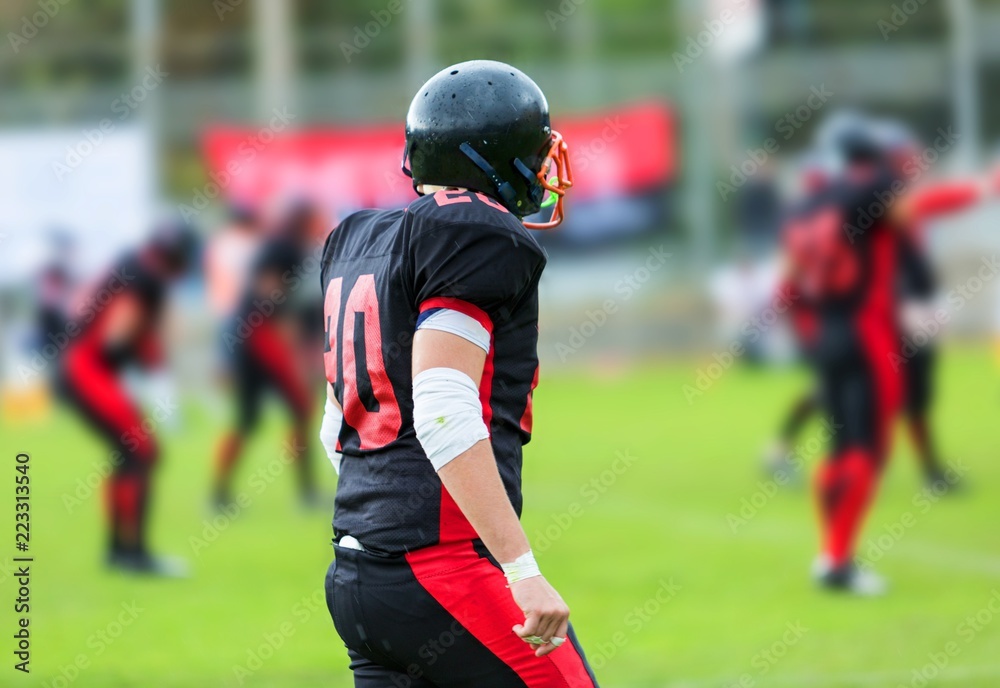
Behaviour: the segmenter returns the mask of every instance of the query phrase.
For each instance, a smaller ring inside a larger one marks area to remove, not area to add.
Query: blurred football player
[[[896,317],[896,289],[898,234],[894,217],[899,210],[894,194],[898,181],[867,123],[843,119],[826,132],[827,144],[840,154],[844,166],[837,176],[806,198],[791,214],[785,230],[790,280],[811,318],[799,329],[821,389],[824,411],[836,429],[831,453],[817,472],[817,490],[823,535],[821,553],[813,571],[819,583],[827,587],[850,590],[860,594],[880,594],[885,584],[873,572],[860,570],[853,562],[854,546],[889,451],[891,423],[902,399],[902,378],[891,357],[900,351]]]
[[[937,285],[926,236],[929,222],[945,215],[962,211],[980,202],[991,194],[990,183],[975,179],[956,179],[910,184],[902,200],[905,210],[900,219],[903,223],[899,236],[899,311],[902,334],[909,348],[898,362],[903,367],[905,396],[903,409],[910,437],[926,483],[940,490],[956,487],[946,477],[945,469],[937,453],[930,421],[934,387],[933,381],[937,336],[942,324],[936,322],[934,314]],[[916,137],[898,122],[879,122],[879,137],[893,167],[904,180],[912,180],[923,171],[914,162],[920,160],[921,148]]]
[[[793,455],[795,440],[808,422],[823,406],[817,387],[813,384],[796,398],[781,423],[777,439],[766,449],[764,457],[764,469],[770,475],[781,476],[785,482],[797,485],[801,483],[800,466]],[[776,291],[790,306],[787,312],[788,323],[794,339],[800,346],[804,355],[808,354],[807,342],[811,339],[815,326],[815,313],[809,301],[803,299],[794,282],[786,276],[778,284]],[[820,150],[806,156],[797,171],[801,187],[797,191],[800,196],[817,195],[831,180],[829,152]]]
[[[141,409],[125,388],[123,377],[127,366],[138,365],[150,375],[165,374],[160,330],[168,284],[186,270],[194,245],[194,234],[182,223],[168,222],[156,227],[150,240],[139,250],[121,260],[89,289],[72,314],[79,333],[68,345],[60,365],[59,376],[62,394],[92,428],[112,446],[111,473],[107,488],[108,526],[109,531],[107,561],[109,567],[128,572],[157,575],[182,575],[183,567],[179,561],[152,555],[147,542],[151,482],[159,454],[159,445]]]
[[[212,315],[221,320],[227,320],[233,316],[246,289],[246,283],[250,275],[253,262],[257,256],[263,239],[257,212],[247,205],[235,204],[231,207],[227,223],[207,241],[204,256],[204,267],[208,305]]]
[[[39,272],[37,279],[37,320],[39,347],[61,340],[71,320],[69,312],[77,278],[75,273],[76,251],[75,241],[70,233],[58,230],[49,235],[51,254]]]
[[[234,203],[230,208],[225,224],[207,240],[203,257],[203,263],[208,311],[217,325],[214,370],[216,383],[221,394],[207,394],[204,399],[221,418],[226,414],[226,402],[231,395],[236,374],[231,343],[229,339],[232,335],[232,323],[238,315],[237,310],[246,292],[254,261],[257,257],[264,239],[259,213],[249,205]]]
[[[938,489],[953,489],[933,442],[929,414],[933,399],[933,372],[937,327],[927,332],[927,324],[934,322],[936,282],[925,235],[929,222],[948,214],[962,211],[992,195],[995,184],[985,180],[964,179],[917,183],[924,169],[917,162],[921,152],[916,137],[897,121],[871,121],[864,124],[887,167],[902,182],[894,202],[899,206],[894,213],[897,233],[897,256],[898,314],[901,337],[912,350],[893,358],[894,366],[902,369],[904,397],[903,412],[924,480]],[[810,417],[821,408],[819,394],[808,391],[794,403],[782,427],[779,440],[769,455],[768,469],[780,470],[784,468],[784,459],[795,438]],[[791,320],[800,338],[806,337],[813,315],[808,304],[795,301]],[[825,183],[814,171],[808,186],[814,192]]]
[[[489,60],[457,64],[432,77],[415,95],[406,120],[406,154],[418,199],[400,211],[362,211],[346,218],[326,242],[322,273],[328,341],[325,357],[329,394],[321,437],[339,474],[334,523],[336,557],[327,575],[327,602],[336,627],[348,649],[356,687],[369,688],[392,686],[505,688],[597,685],[568,621],[569,608],[540,572],[520,523],[522,447],[532,430],[532,390],[537,380],[538,282],[547,258],[526,227],[552,227],[562,219],[562,196],[570,185],[566,144],[550,126],[546,98],[532,80],[513,67]],[[521,223],[554,197],[553,217],[545,223]]]
[[[305,291],[302,265],[313,236],[317,215],[311,205],[296,203],[282,213],[271,238],[264,243],[254,260],[238,305],[223,334],[223,343],[232,360],[237,408],[235,425],[223,438],[218,449],[213,498],[216,507],[221,509],[231,503],[233,476],[247,441],[259,424],[262,403],[266,392],[275,391],[291,415],[291,431],[286,447],[287,458],[297,469],[299,501],[306,507],[316,505],[317,497],[309,456],[309,424],[315,397],[306,377],[306,368],[299,345],[300,337],[292,304],[298,293]]]

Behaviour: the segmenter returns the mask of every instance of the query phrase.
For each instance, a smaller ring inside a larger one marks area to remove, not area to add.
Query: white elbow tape
[[[417,329],[436,330],[450,333],[463,338],[489,353],[491,337],[490,332],[472,317],[458,311],[446,308],[438,308],[422,313],[418,320]]]
[[[417,438],[436,471],[437,471],[478,442],[490,436],[483,420],[482,407],[477,386],[467,375],[451,368],[432,368],[419,373],[413,380],[413,423]]]
[[[335,470],[339,475],[342,456],[337,449],[337,444],[343,421],[343,413],[333,401],[328,398],[326,402],[324,413],[319,435],[322,444],[326,451],[327,455]]]
[[[513,584],[521,580],[534,577],[541,575],[539,568],[532,551],[527,552],[510,563],[501,563],[501,567],[508,581],[508,584]]]

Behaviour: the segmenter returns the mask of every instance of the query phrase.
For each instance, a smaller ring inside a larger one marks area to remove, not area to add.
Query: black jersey
[[[476,318],[492,336],[479,389],[483,411],[500,474],[513,507],[520,514],[522,445],[530,440],[532,390],[537,381],[538,282],[546,261],[543,251],[518,219],[486,195],[471,192],[443,191],[418,199],[405,210],[359,212],[345,219],[327,240],[321,265],[326,330],[325,369],[345,416],[338,443],[343,452],[334,517],[335,534],[356,536],[369,550],[398,553],[443,542],[476,539],[476,533],[442,485],[416,437],[412,420],[412,341],[421,313],[448,307]]]
[[[901,299],[926,301],[934,296],[936,289],[936,280],[932,263],[927,250],[920,245],[918,239],[911,233],[901,233],[898,245],[899,277],[898,282],[899,295]]]
[[[126,256],[119,261],[90,288],[88,295],[78,307],[73,319],[81,334],[71,345],[85,348],[103,356],[108,363],[116,367],[138,360],[155,360],[159,354],[153,352],[159,348],[155,340],[154,332],[164,309],[167,291],[167,285],[161,276],[151,269],[141,254],[135,253]],[[111,302],[121,298],[133,298],[137,300],[141,309],[141,320],[131,331],[130,337],[109,349],[104,343],[104,329],[108,323],[107,314],[112,311]]]
[[[162,314],[166,303],[167,285],[162,276],[152,269],[141,253],[130,253],[118,260],[110,269],[86,289],[86,297],[77,306],[73,317],[85,337],[100,332],[105,323],[104,315],[110,310],[109,305],[116,298],[127,297],[136,299],[141,308],[143,323],[133,331],[133,340],[125,344],[134,345],[145,333],[145,329],[154,325]]]
[[[790,262],[791,277],[797,292],[821,314],[826,311],[852,311],[866,305],[873,296],[891,297],[897,260],[894,234],[886,217],[895,198],[893,191],[894,177],[884,173],[876,173],[859,179],[841,178],[812,194],[790,213],[783,234]]]
[[[294,297],[300,281],[299,272],[305,256],[299,245],[287,237],[275,237],[265,242],[260,248],[251,265],[249,277],[236,311],[236,319],[248,319],[252,314],[265,319],[284,313],[289,307],[289,301]]]

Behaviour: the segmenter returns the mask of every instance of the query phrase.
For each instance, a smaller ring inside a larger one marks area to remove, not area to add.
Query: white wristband
[[[541,575],[538,565],[531,550],[520,556],[511,563],[501,563],[501,567],[508,581],[508,584],[513,584],[519,581]]]

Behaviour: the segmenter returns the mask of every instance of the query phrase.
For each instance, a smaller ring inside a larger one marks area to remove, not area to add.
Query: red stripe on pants
[[[524,622],[524,614],[513,600],[504,574],[487,559],[480,557],[470,541],[421,548],[407,554],[406,559],[421,586],[479,641],[514,671],[529,688],[593,688],[593,683],[580,654],[572,642],[568,642],[550,654],[540,658],[535,656],[533,648],[513,633],[512,626]]]

